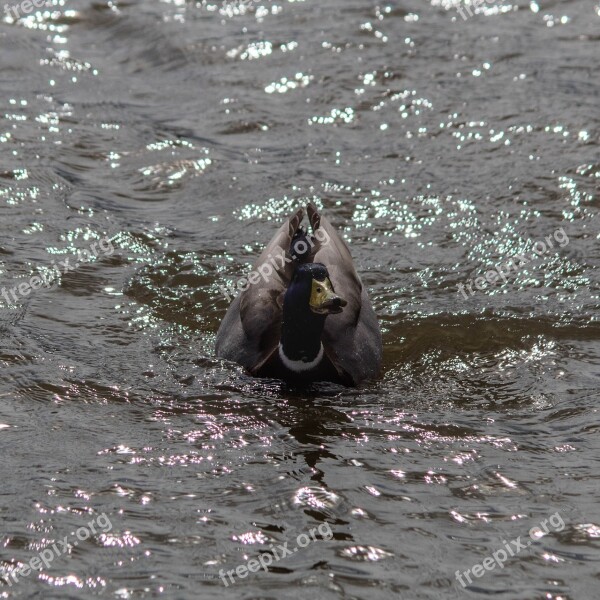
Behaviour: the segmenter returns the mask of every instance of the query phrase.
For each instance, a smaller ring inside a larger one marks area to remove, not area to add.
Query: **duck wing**
[[[354,266],[353,260],[347,245],[326,218],[320,214],[314,205],[309,204],[307,210],[314,236],[317,240],[313,249],[312,261],[324,264],[327,268],[335,291],[348,303],[340,314],[330,314],[326,320],[322,339],[325,352],[336,369],[352,380],[356,384],[364,379],[375,377],[379,373],[382,357],[382,339],[378,321],[367,293]]]
[[[258,280],[252,283],[235,298],[222,322],[217,334],[216,345],[216,355],[240,363],[254,375],[278,347],[281,331],[283,297],[291,281],[296,263],[290,254],[291,242],[304,216],[304,210],[299,208],[279,229],[254,264],[252,271]]]

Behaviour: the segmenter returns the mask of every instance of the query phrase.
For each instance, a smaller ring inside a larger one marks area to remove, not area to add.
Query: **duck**
[[[304,208],[300,208],[283,223],[256,261],[240,292],[230,305],[218,329],[215,348],[217,356],[242,365],[252,377],[278,379],[296,385],[327,381],[352,388],[380,374],[382,359],[382,338],[380,326],[367,292],[355,268],[349,248],[328,219],[310,202],[306,208],[311,231],[303,227]]]

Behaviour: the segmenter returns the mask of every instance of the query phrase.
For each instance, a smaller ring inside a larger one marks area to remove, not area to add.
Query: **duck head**
[[[288,361],[312,362],[322,355],[321,337],[326,317],[330,314],[339,314],[348,302],[336,294],[326,267],[320,263],[305,263],[297,266],[293,279],[285,294],[283,306],[283,317],[281,339],[281,352]]]
[[[348,303],[336,294],[327,269],[322,263],[309,263],[298,265],[292,281],[286,293],[284,301],[284,313],[286,305],[295,312],[304,312],[309,311],[317,315],[339,314]]]

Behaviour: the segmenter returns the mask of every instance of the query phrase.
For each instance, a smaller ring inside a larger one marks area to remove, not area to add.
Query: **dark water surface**
[[[466,20],[458,16],[456,1],[283,0],[224,4],[181,1],[56,1],[18,19],[3,12],[0,30],[0,284],[7,293],[0,298],[0,572],[0,598],[337,599],[592,599],[600,597],[600,365],[598,192],[600,184],[600,6],[597,0],[486,3]],[[214,357],[214,336],[228,305],[218,288],[238,281],[284,217],[309,199],[322,208],[347,239],[382,323],[385,359],[382,379],[355,390],[324,384],[303,392],[246,377],[241,369]],[[218,575],[327,524],[334,533],[226,587]],[[44,287],[12,300],[9,290],[103,240],[106,249]],[[456,289],[519,254],[532,255],[534,243],[548,238],[554,246],[493,285],[463,295]],[[520,537],[530,545],[462,587],[456,577]],[[14,571],[68,536],[73,547],[14,583]],[[111,522],[74,546],[74,532],[101,517]],[[554,515],[547,532],[527,532]]]

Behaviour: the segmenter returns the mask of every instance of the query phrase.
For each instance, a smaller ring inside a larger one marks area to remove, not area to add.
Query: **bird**
[[[368,295],[355,268],[349,248],[326,217],[320,213],[313,203],[306,207],[312,234],[301,225],[304,218],[304,209],[300,208],[283,223],[257,260],[251,273],[228,309],[217,332],[215,349],[217,356],[240,364],[254,377],[279,379],[294,385],[328,381],[352,388],[380,374],[382,359],[382,336],[378,320]]]

